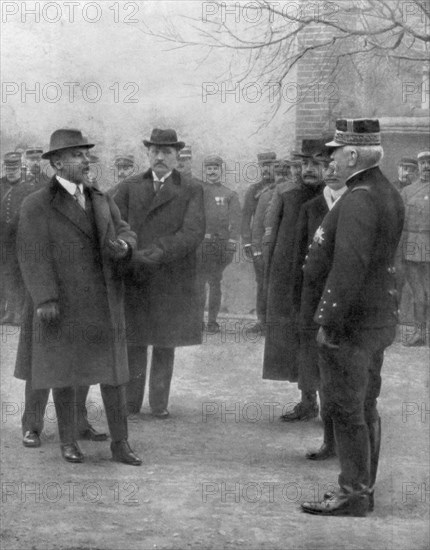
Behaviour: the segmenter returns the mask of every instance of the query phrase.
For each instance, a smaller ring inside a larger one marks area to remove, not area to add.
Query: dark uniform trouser
[[[226,268],[226,263],[219,263],[211,261],[213,262],[203,262],[199,265],[197,274],[199,290],[201,318],[203,323],[204,314],[204,310],[206,299],[206,282],[209,286],[208,320],[209,323],[215,323],[218,316],[221,304],[221,283],[224,269]]]
[[[78,432],[82,432],[89,427],[86,400],[90,386],[80,386],[76,388],[69,387],[52,389],[57,416],[60,439],[62,443],[68,443],[75,440]],[[118,441],[127,437],[127,428],[124,387],[118,387],[101,384],[100,386],[110,432],[113,441]],[[25,390],[25,408],[22,420],[22,426],[23,434],[27,431],[34,431],[39,434],[43,431],[44,418],[50,390],[46,389],[31,390],[31,384],[27,380]]]
[[[158,412],[167,409],[174,362],[174,352],[175,348],[165,348],[153,346],[149,385],[149,403],[153,412]],[[146,377],[147,363],[147,346],[142,346],[128,345],[128,355],[130,378],[127,388],[126,402],[130,412],[138,412],[141,408],[143,401]]]
[[[430,312],[430,262],[421,262],[405,261],[405,277],[411,288],[413,296],[414,306],[414,323],[419,324],[423,324],[430,320],[429,318]]]
[[[256,309],[257,317],[260,322],[264,324],[266,320],[266,298],[264,288],[264,277],[265,269],[264,265],[263,256],[261,255],[255,258],[253,263],[254,267],[255,274],[257,286],[256,303]]]
[[[333,421],[337,451],[339,458],[341,470],[339,477],[339,485],[345,493],[366,491],[374,486],[377,471],[381,433],[380,418],[376,406],[381,387],[381,370],[383,362],[384,349],[394,341],[395,327],[362,330],[351,339],[342,341],[336,350],[323,346],[319,348],[322,393],[323,393],[323,414],[331,417]]]

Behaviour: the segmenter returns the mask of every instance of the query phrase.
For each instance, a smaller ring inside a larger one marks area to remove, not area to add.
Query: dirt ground
[[[37,450],[22,447],[20,421],[25,383],[12,377],[18,338],[17,328],[2,326],[1,384],[2,426],[1,482],[2,486],[2,550],[95,549],[324,549],[421,550],[429,547],[429,457],[429,408],[428,379],[429,349],[424,347],[408,349],[397,343],[387,350],[379,409],[383,419],[383,441],[376,495],[376,510],[366,518],[321,518],[302,514],[299,503],[322,494],[337,481],[338,465],[335,459],[321,463],[312,463],[304,459],[305,450],[320,445],[322,427],[320,420],[289,425],[277,420],[283,409],[295,402],[299,395],[295,385],[261,380],[263,341],[258,336],[252,341],[246,330],[246,321],[223,322],[221,334],[208,337],[202,346],[177,350],[170,406],[172,417],[163,421],[150,418],[146,399],[143,413],[130,418],[130,443],[143,459],[143,465],[138,468],[111,462],[108,443],[82,442],[86,463],[73,465],[61,459],[53,404],[48,405],[42,446]],[[98,429],[107,429],[98,387],[92,387],[90,395],[90,419]]]

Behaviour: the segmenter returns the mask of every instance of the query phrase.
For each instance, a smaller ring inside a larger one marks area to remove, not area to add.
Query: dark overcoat
[[[205,234],[205,221],[202,186],[174,170],[156,195],[153,184],[152,169],[145,173],[130,177],[120,184],[114,198],[123,217],[137,234],[137,249],[142,250],[154,245],[164,251],[159,265],[149,267],[136,258],[130,262],[130,268],[125,281],[126,288],[125,307],[129,345],[154,345],[160,347],[173,347],[199,344],[202,340],[199,298],[196,276],[196,251]]]
[[[49,186],[27,197],[22,206],[18,228],[17,245],[19,263],[28,294],[16,363],[15,377],[32,381],[33,389],[102,383],[118,386],[128,381],[128,370],[123,301],[122,262],[115,262],[108,253],[107,241],[120,237],[133,247],[136,241],[135,235],[121,218],[119,211],[112,199],[95,189],[86,189],[87,211],[86,213],[54,177]],[[38,306],[50,301],[57,301],[60,312],[59,320],[53,324],[40,321],[34,313]]]
[[[277,224],[275,220],[271,233],[276,235],[275,245],[271,256],[268,280],[267,312],[266,317],[267,324],[263,368],[263,379],[297,381],[298,373],[297,357],[299,342],[297,322],[297,315],[293,307],[293,294],[295,279],[294,273],[296,229],[301,206],[322,192],[323,185],[313,187],[302,184],[299,188],[289,189],[282,194],[282,207],[279,212]]]

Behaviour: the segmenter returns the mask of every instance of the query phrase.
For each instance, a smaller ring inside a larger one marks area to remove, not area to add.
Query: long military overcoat
[[[159,265],[149,266],[136,259],[131,261],[130,268],[125,281],[126,289],[125,306],[129,345],[168,347],[185,346],[199,344],[202,340],[198,287],[196,277],[196,251],[205,234],[205,221],[202,186],[174,170],[156,195],[154,191],[152,170],[129,178],[120,184],[114,198],[123,217],[137,234],[137,245],[138,251],[155,245],[164,252]]]
[[[119,385],[128,381],[128,370],[123,301],[122,262],[114,261],[108,253],[107,241],[120,237],[134,247],[136,241],[135,235],[121,218],[119,211],[112,199],[95,189],[88,189],[87,207],[91,209],[88,215],[54,177],[49,186],[34,193],[25,199],[21,209],[17,240],[18,257],[23,278],[28,292],[16,363],[15,377],[32,381],[32,389],[87,385],[101,383]],[[58,302],[60,314],[59,322],[47,323],[39,320],[34,313],[39,306],[50,301]]]
[[[275,242],[269,270],[266,320],[267,324],[263,368],[263,379],[297,381],[298,373],[297,357],[299,342],[297,319],[297,313],[293,307],[293,294],[295,279],[294,274],[296,227],[301,206],[322,192],[322,186],[311,187],[303,184],[299,187],[288,190],[281,194],[282,204],[277,221],[272,228],[272,234]]]

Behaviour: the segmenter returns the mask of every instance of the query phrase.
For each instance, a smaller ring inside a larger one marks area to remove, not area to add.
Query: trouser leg
[[[199,297],[200,314],[201,322],[204,323],[204,312],[206,301],[206,291],[207,273],[204,267],[204,264],[200,264],[197,276],[197,281]]]
[[[257,317],[260,322],[264,324],[266,319],[266,299],[264,291],[264,263],[262,257],[259,257],[254,260],[254,267],[256,279],[257,286],[256,305],[256,309]]]
[[[214,266],[214,270],[209,276],[208,283],[209,281],[209,295],[208,318],[208,323],[215,323],[217,319],[219,313],[221,302],[221,285],[223,269],[219,266]]]
[[[342,342],[339,349],[335,350],[324,347],[320,348],[320,359],[322,382],[322,388],[324,393],[323,408],[323,414],[332,418],[336,444],[341,470],[339,477],[339,484],[343,492],[348,493],[366,491],[369,485],[370,454],[368,430],[364,418],[364,399],[368,376],[368,364],[366,352],[348,342]]]
[[[152,359],[149,384],[149,403],[153,412],[158,412],[167,409],[169,397],[171,380],[172,379],[174,359],[174,348],[164,348],[153,346]]]
[[[102,398],[105,408],[107,420],[112,442],[117,442],[128,438],[127,414],[126,393],[126,386],[114,386],[103,384],[100,385]]]
[[[87,398],[89,391],[89,386],[78,386],[76,389],[76,402],[77,410],[76,412],[78,431],[82,432],[89,428],[90,425],[88,421],[88,413],[86,403]]]
[[[300,342],[298,372],[298,387],[302,393],[302,403],[310,407],[316,405],[316,396],[320,383],[320,378],[318,362],[318,348],[316,340],[316,331],[300,331]]]
[[[62,444],[69,444],[75,442],[77,434],[76,431],[76,395],[75,388],[71,387],[64,387],[62,388],[54,388],[52,391],[57,417],[60,440]]]
[[[32,431],[40,435],[42,432],[44,424],[44,417],[50,390],[48,389],[41,389],[33,390],[30,381],[27,380],[25,384],[25,406],[22,418],[22,431],[24,435],[26,431]]]
[[[147,365],[147,346],[128,345],[128,359],[130,376],[130,380],[126,387],[126,401],[128,409],[130,413],[138,413],[142,406],[144,395],[146,375]]]

